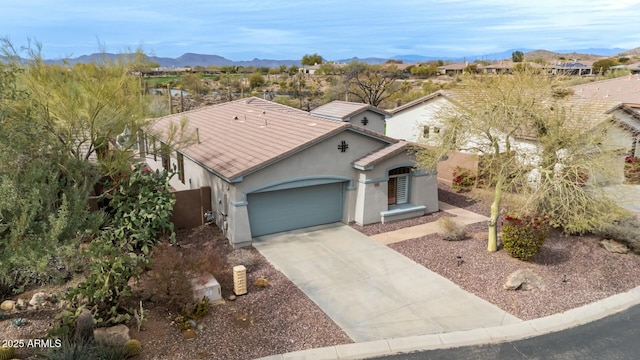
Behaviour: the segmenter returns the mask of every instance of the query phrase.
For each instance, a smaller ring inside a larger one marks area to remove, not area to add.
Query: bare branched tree
[[[360,62],[353,62],[345,67],[344,78],[349,96],[352,95],[358,100],[362,102],[373,106],[377,106],[390,97],[400,89],[396,82],[401,76],[401,73],[396,66],[392,64],[378,65],[370,65]]]

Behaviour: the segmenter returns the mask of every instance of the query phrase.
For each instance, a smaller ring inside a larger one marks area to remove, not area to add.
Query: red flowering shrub
[[[636,157],[628,156],[625,159],[624,174],[625,178],[625,182],[629,184],[640,184],[640,158]]]
[[[456,192],[466,192],[471,190],[474,185],[476,180],[476,176],[471,170],[464,168],[456,167],[452,174],[452,189]]]
[[[502,232],[502,240],[504,249],[513,257],[524,261],[528,260],[539,252],[548,235],[548,226],[545,218],[538,216],[517,216],[512,214],[508,214],[503,221]]]

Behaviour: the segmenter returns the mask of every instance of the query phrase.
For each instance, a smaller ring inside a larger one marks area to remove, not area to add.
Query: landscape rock
[[[265,288],[271,285],[270,281],[266,278],[267,277],[261,276],[257,278],[254,284],[255,287],[261,288]]]
[[[39,292],[34,294],[29,302],[29,305],[32,306],[36,306],[46,302],[47,298],[47,296],[46,294],[42,292]]]
[[[16,304],[15,301],[9,300],[4,300],[0,305],[0,310],[5,311],[10,311],[14,309]]]
[[[627,253],[629,249],[626,245],[621,243],[614,240],[605,239],[601,241],[600,242],[600,246],[601,246],[606,250],[612,253],[625,254]]]
[[[95,341],[99,344],[107,346],[123,346],[129,339],[130,341],[129,329],[126,325],[121,324],[106,328],[98,328],[94,330],[94,335]]]
[[[16,309],[21,310],[25,309],[27,307],[27,303],[26,299],[22,298],[18,298],[17,302],[16,303]]]
[[[527,291],[531,290],[538,289],[544,290],[545,286],[544,285],[541,277],[533,271],[529,269],[519,269],[512,273],[507,277],[507,280],[503,286],[504,289],[509,290],[522,290]]]

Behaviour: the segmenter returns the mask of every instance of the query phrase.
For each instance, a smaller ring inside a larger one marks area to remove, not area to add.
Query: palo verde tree
[[[343,78],[347,89],[347,93],[359,101],[373,106],[377,106],[390,97],[400,89],[396,81],[401,78],[402,74],[394,64],[378,65],[369,65],[365,63],[354,61],[345,66]]]
[[[29,94],[31,111],[45,130],[55,137],[63,148],[77,160],[84,161],[96,157],[106,172],[121,170],[129,167],[131,148],[137,144],[136,135],[145,123],[145,104],[139,79],[131,75],[131,69],[147,58],[140,52],[121,56],[113,60],[106,56],[95,62],[71,66],[45,63],[38,48],[28,50],[29,61],[22,65],[17,53],[10,54],[9,60],[24,67],[20,80]]]
[[[598,180],[611,175],[613,159],[617,154],[616,149],[606,145],[607,121],[602,121],[597,129],[584,125],[592,123],[586,103],[577,108],[571,100],[571,92],[561,87],[557,78],[546,77],[524,69],[511,75],[501,75],[490,77],[467,76],[455,92],[451,105],[438,115],[443,126],[436,149],[418,153],[423,167],[433,167],[436,161],[450,151],[465,151],[480,154],[479,175],[485,185],[495,190],[489,225],[488,251],[497,251],[497,225],[503,192],[508,192],[510,200],[518,203],[519,209],[548,217],[550,224],[570,233],[581,233],[594,230],[609,222],[615,207],[599,186]]]
[[[101,215],[87,213],[86,207],[89,190],[99,175],[96,167],[71,155],[54,134],[49,131],[40,117],[40,112],[33,108],[29,90],[23,82],[26,70],[21,64],[9,62],[0,64],[0,156],[0,295],[21,292],[26,285],[47,283],[62,280],[73,271],[76,240],[88,231],[95,231],[101,222]]]

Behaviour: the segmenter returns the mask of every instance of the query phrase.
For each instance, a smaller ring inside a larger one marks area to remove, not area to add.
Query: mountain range
[[[149,60],[157,63],[162,67],[168,68],[194,66],[230,66],[277,67],[282,65],[289,66],[293,65],[300,66],[300,60],[283,60],[261,59],[255,58],[251,60],[235,61],[216,55],[186,53],[177,58],[149,56]],[[512,49],[500,52],[464,57],[431,56],[415,55],[399,55],[389,58],[380,58],[376,57],[360,58],[356,57],[349,59],[334,60],[335,62],[346,63],[355,60],[371,64],[379,64],[391,60],[400,60],[406,63],[413,63],[440,60],[454,62],[484,60],[490,61],[495,60],[510,59],[513,52],[520,51],[526,54],[538,50],[519,48],[521,49]],[[544,51],[548,53],[555,54],[559,57],[564,54],[607,57],[617,55],[636,54],[640,53],[640,48],[628,50],[617,48],[586,48],[588,49],[560,50],[554,52]],[[94,62],[104,56],[115,58],[123,55],[119,54],[97,54],[85,55],[65,60],[69,64]],[[52,63],[61,63],[63,60],[47,60]],[[0,61],[4,60],[0,56]]]

